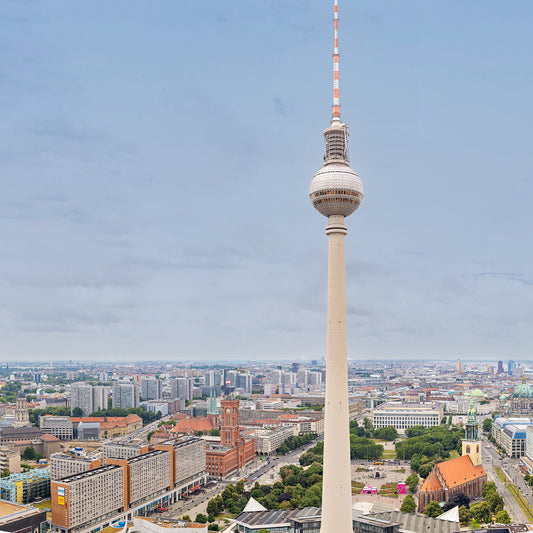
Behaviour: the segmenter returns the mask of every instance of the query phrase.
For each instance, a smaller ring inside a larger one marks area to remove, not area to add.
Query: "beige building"
[[[50,479],[55,480],[81,473],[102,466],[102,460],[98,457],[93,457],[73,455],[66,453],[55,453],[50,456]]]
[[[173,444],[175,467],[175,483],[181,483],[193,477],[198,475],[198,472],[204,472],[206,468],[206,444],[204,440],[193,437],[186,437],[177,441]]]
[[[0,446],[0,470],[7,470],[11,473],[19,473],[21,470],[21,465],[20,454],[18,450],[14,449],[4,446]]]
[[[139,455],[148,452],[148,446],[144,446],[132,444],[123,444],[110,442],[103,444],[103,462],[105,463],[107,459],[111,458],[122,459],[128,459]]]
[[[154,451],[147,451],[129,458],[116,458],[108,457],[106,465],[77,474],[51,481],[52,519],[52,530],[67,533],[87,533],[104,528],[117,521],[130,521],[137,515],[152,511],[161,506],[167,506],[190,493],[199,489],[205,482],[206,477],[205,470],[205,442],[197,438],[185,438],[179,441],[170,441],[165,445],[158,445]],[[113,454],[125,453],[124,450],[114,450]]]
[[[72,531],[77,528],[86,529],[110,516],[116,515],[126,507],[124,484],[124,468],[117,465],[107,465],[99,468],[64,478],[58,481],[51,481],[52,519],[55,529],[62,531]]]
[[[39,417],[39,427],[44,432],[53,435],[63,441],[68,441],[73,439],[73,426],[72,422],[68,416],[56,416],[46,415]]]
[[[171,472],[171,452],[162,450],[156,450],[151,452],[127,459],[127,464],[129,484],[127,488],[129,491],[128,499],[130,507],[135,507],[159,494],[163,494],[170,490],[172,485]],[[119,459],[114,461],[125,461]],[[112,458],[107,461],[113,461]]]
[[[440,424],[444,414],[444,405],[438,402],[426,403],[422,403],[393,401],[380,404],[373,412],[373,425],[375,429],[391,426],[401,432],[408,428],[420,425],[426,427],[438,426]]]
[[[261,429],[256,429],[253,436],[255,443],[256,452],[260,454],[270,454],[275,453],[277,449],[283,444],[284,440],[289,437],[297,435],[296,426],[282,426],[277,428],[269,429],[265,428]]]

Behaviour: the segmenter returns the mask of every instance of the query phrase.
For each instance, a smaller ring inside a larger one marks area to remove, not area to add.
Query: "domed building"
[[[517,414],[530,416],[533,415],[533,386],[526,382],[525,374],[524,372],[521,382],[514,390],[509,399],[509,412],[514,415]]]

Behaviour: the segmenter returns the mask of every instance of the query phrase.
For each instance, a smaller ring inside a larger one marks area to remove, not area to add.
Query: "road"
[[[292,451],[283,456],[273,456],[262,461],[258,458],[253,462],[241,471],[231,476],[227,479],[219,482],[214,486],[209,487],[205,493],[200,493],[193,495],[187,500],[181,500],[171,505],[168,512],[165,516],[176,518],[188,513],[193,521],[198,513],[206,514],[206,509],[208,501],[223,491],[226,486],[231,483],[235,483],[241,479],[247,479],[246,484],[248,491],[256,481],[263,476],[268,475],[273,470],[278,471],[280,467],[286,464],[298,464],[299,457],[324,437],[320,437],[305,446]],[[269,480],[264,479],[260,482],[267,483],[273,483],[275,479]]]
[[[498,466],[506,472],[508,471],[518,474],[514,467],[517,462],[517,459],[502,458],[491,444],[486,439],[482,439],[482,463],[488,475],[488,480],[496,483],[497,490],[504,500],[505,507],[511,516],[513,523],[527,523],[527,519],[511,494],[498,477],[494,470],[494,466]],[[529,489],[525,493],[522,486],[526,484],[520,474],[520,479],[512,477],[512,473],[509,475],[513,481],[519,488],[530,504],[532,503]],[[521,482],[521,485],[517,484]]]

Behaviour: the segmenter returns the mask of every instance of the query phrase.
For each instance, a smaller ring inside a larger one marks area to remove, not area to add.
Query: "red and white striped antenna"
[[[339,86],[339,58],[338,35],[338,25],[339,21],[338,10],[338,0],[335,0],[334,7],[334,41],[333,64],[333,103],[332,118],[331,122],[332,126],[341,126],[340,111]]]

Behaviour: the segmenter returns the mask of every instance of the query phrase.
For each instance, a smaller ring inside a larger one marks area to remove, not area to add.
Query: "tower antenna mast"
[[[315,174],[311,183],[309,196],[313,205],[320,213],[328,218],[326,233],[328,237],[328,285],[326,359],[326,372],[322,512],[320,533],[353,533],[349,421],[346,303],[344,238],[348,231],[344,220],[357,209],[363,197],[363,186],[356,172],[350,168],[348,153],[348,126],[341,121],[339,93],[338,0],[334,0],[333,104],[331,124],[324,130],[325,150],[323,167]]]
[[[339,68],[339,59],[338,34],[339,15],[338,14],[338,0],[335,0],[334,11],[334,40],[333,63],[333,98],[332,115],[331,126],[341,126],[340,111],[339,84],[339,77],[340,73]]]

